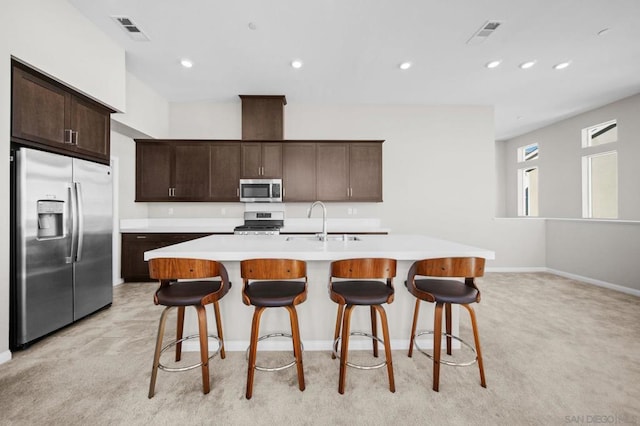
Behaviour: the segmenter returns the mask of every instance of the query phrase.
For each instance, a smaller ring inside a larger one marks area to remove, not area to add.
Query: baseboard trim
[[[6,363],[12,359],[12,355],[11,351],[8,350],[1,353],[0,354],[0,364]]]
[[[490,268],[486,268],[486,272],[509,273],[522,273],[545,272],[571,279],[588,284],[597,286],[628,294],[635,296],[640,297],[640,290],[608,282],[587,277],[545,267],[494,267]]]
[[[586,277],[570,273],[549,268],[546,268],[546,271],[553,274],[567,278],[583,282],[589,284],[613,290],[627,294],[635,296],[640,297],[640,290],[627,287],[616,284],[611,283],[604,281]]]
[[[550,271],[545,267],[489,267],[484,270],[487,272],[510,273],[547,272]]]

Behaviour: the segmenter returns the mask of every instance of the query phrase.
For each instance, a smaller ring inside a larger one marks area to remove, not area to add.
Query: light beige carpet
[[[409,359],[404,351],[394,351],[393,357],[397,392],[389,393],[385,368],[372,371],[348,370],[345,395],[337,394],[338,364],[326,351],[304,353],[306,391],[298,391],[295,368],[276,373],[256,372],[253,400],[245,400],[246,363],[244,353],[228,352],[225,361],[215,357],[211,362],[212,391],[207,395],[202,395],[199,369],[179,374],[160,371],[154,399],[147,399],[147,394],[156,328],[161,309],[151,302],[157,284],[124,284],[115,288],[113,306],[13,355],[14,359],[0,366],[0,425],[203,424],[240,425],[294,424],[383,425],[393,424],[520,425],[535,424],[548,425],[609,423],[640,424],[640,298],[541,273],[531,274],[490,273],[478,282],[483,296],[477,310],[488,388],[480,387],[477,366],[463,368],[441,367],[440,393],[431,390],[431,362],[419,352]],[[461,334],[471,342],[468,317],[461,312]],[[397,291],[405,291],[402,285],[396,284]]]

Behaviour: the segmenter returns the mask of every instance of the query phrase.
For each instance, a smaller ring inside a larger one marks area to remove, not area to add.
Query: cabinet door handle
[[[240,192],[239,188],[236,188],[236,196],[238,197],[240,196]]]
[[[77,131],[73,131],[72,129],[71,134],[71,143],[75,145],[78,145],[79,132]],[[75,134],[75,139],[74,137]]]
[[[145,236],[141,236],[139,235],[135,237],[138,239],[144,239],[148,238]]]
[[[73,132],[71,129],[64,129],[64,143],[67,143],[72,144]]]
[[[286,196],[286,189],[284,186],[282,189],[282,195],[284,199]]]
[[[168,190],[168,196],[171,197],[172,195],[172,188],[169,187]]]

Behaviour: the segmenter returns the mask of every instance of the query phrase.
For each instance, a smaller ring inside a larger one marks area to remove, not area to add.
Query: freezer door
[[[78,237],[76,241],[77,248],[74,262],[74,321],[96,311],[112,303],[113,286],[112,281],[112,177],[110,167],[103,165],[78,159],[73,159],[73,185],[78,207]]]
[[[70,185],[72,174],[72,162],[70,158],[53,154],[23,148],[16,152],[16,254],[16,279],[13,283],[16,297],[15,318],[16,344],[20,346],[73,322],[73,296],[72,287],[73,271],[71,261],[71,225]]]

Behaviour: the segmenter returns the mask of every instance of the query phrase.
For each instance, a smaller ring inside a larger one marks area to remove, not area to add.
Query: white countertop
[[[144,260],[160,257],[202,258],[223,261],[238,261],[251,258],[295,258],[310,261],[327,261],[352,257],[390,257],[399,260],[416,260],[426,258],[457,256],[471,256],[495,259],[494,251],[421,235],[358,235],[359,241],[321,241],[299,238],[287,241],[287,235],[271,236],[254,236],[212,235],[194,240],[145,252]]]
[[[124,219],[120,221],[120,233],[233,233],[234,228],[244,223],[243,218],[145,218],[143,219]],[[369,232],[388,233],[389,229],[380,227],[380,220],[375,218],[329,218],[327,226],[329,233],[365,233]],[[311,233],[322,232],[322,218],[286,218],[280,233]]]

